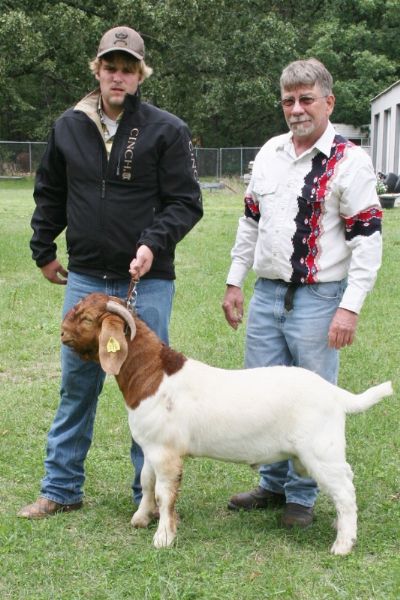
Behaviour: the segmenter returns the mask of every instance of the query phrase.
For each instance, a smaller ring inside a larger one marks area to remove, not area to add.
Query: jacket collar
[[[100,90],[96,89],[88,94],[75,105],[74,110],[83,112],[95,122],[100,131],[102,130],[98,109]],[[140,89],[134,94],[128,94],[125,99],[124,104],[124,111],[131,112],[135,112],[140,104]]]
[[[136,111],[140,104],[141,100],[140,88],[138,88],[137,92],[134,94],[127,94],[125,98],[124,105],[124,109],[128,112],[132,112]]]
[[[101,135],[103,135],[102,126],[98,110],[98,106],[100,94],[100,89],[92,91],[88,94],[77,103],[74,108],[75,111],[79,111],[84,113],[94,122],[98,129]]]

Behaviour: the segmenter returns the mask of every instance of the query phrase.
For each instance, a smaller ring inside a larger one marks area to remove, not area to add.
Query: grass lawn
[[[46,282],[30,258],[29,249],[32,181],[0,181],[0,600],[143,600],[262,600],[278,598],[300,600],[400,600],[400,558],[399,393],[360,415],[347,418],[348,459],[354,469],[359,511],[359,540],[353,553],[346,558],[333,557],[328,550],[336,535],[331,526],[334,516],[333,506],[323,494],[317,499],[315,524],[307,531],[288,532],[279,527],[280,510],[233,514],[225,507],[230,494],[253,487],[258,477],[248,467],[198,459],[187,459],[178,507],[180,523],[176,545],[168,550],[155,550],[152,545],[153,526],[148,530],[133,530],[129,523],[133,510],[130,491],[129,432],[124,404],[114,380],[108,377],[98,409],[94,441],[86,463],[85,505],[83,511],[34,522],[16,518],[17,509],[36,498],[43,469],[46,434],[58,403],[60,313],[64,289]],[[236,333],[227,326],[220,307],[237,221],[242,211],[242,194],[237,183],[238,193],[223,191],[205,193],[205,217],[179,246],[177,256],[177,288],[171,328],[171,345],[186,354],[220,367],[234,368],[242,366],[244,326]],[[400,381],[399,351],[400,343],[400,208],[384,211],[384,262],[375,288],[364,307],[355,344],[341,353],[340,385],[356,392],[390,378],[397,392]],[[254,278],[250,277],[245,291],[249,299]],[[65,258],[65,246],[60,239],[60,256]]]

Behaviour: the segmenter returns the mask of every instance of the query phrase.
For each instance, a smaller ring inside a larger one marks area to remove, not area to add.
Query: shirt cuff
[[[227,277],[226,284],[229,285],[233,285],[237,287],[242,288],[246,277],[248,272],[247,266],[239,263],[232,263]]]
[[[359,314],[360,312],[368,292],[359,288],[355,286],[349,285],[346,289],[344,293],[343,297],[339,305],[339,307],[353,312]]]

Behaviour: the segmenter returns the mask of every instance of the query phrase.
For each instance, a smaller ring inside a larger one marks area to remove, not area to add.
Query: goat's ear
[[[128,349],[125,333],[125,324],[118,318],[111,314],[109,317],[104,318],[99,338],[99,357],[100,363],[105,373],[113,375],[118,375],[122,365],[127,357]]]

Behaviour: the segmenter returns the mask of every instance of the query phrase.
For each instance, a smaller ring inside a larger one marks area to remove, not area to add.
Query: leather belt
[[[289,282],[279,279],[269,280],[286,286],[287,288],[284,298],[284,307],[287,312],[293,311],[293,305],[294,297],[296,289],[302,285],[301,283]]]
[[[296,290],[301,284],[297,283],[293,283],[291,282],[287,284],[287,290],[284,299],[284,307],[287,312],[290,312],[293,308],[293,304],[295,292]]]

